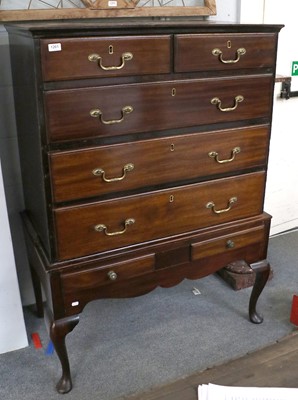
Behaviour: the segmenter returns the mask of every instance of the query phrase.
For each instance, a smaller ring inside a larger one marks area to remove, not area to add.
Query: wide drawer
[[[79,138],[111,136],[142,132],[188,127],[206,124],[235,121],[249,120],[253,118],[270,117],[271,111],[272,75],[259,76],[205,79],[111,86],[67,90],[51,91],[44,93],[47,131],[49,141],[68,140]]]
[[[170,49],[171,43],[171,39],[169,35],[159,35],[161,36],[109,37],[93,37],[45,39],[41,40],[41,52],[42,74],[44,81],[49,81],[73,79],[88,78],[135,75],[154,74],[166,73],[170,72],[171,60],[171,54]]]
[[[53,211],[56,229],[58,259],[67,259],[117,248],[192,231],[203,227],[215,225],[255,215],[261,214],[264,193],[265,173],[259,172],[240,176],[163,190],[98,202],[85,205],[59,208]]]
[[[182,34],[175,36],[175,58],[174,63],[175,72],[202,71],[222,70],[226,71],[244,68],[274,68],[275,62],[276,38],[276,34],[214,34],[210,35],[206,34]]]
[[[50,158],[53,198],[55,202],[60,202],[95,196],[115,192],[188,179],[192,179],[262,166],[266,164],[269,135],[268,126],[256,126],[243,128],[191,134],[98,147],[68,151],[50,153]]]

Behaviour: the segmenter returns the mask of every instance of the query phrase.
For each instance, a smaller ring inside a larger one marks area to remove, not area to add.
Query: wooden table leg
[[[266,259],[261,261],[250,265],[255,273],[255,283],[254,283],[249,303],[249,315],[251,322],[256,323],[254,324],[259,324],[263,322],[263,317],[257,313],[256,308],[256,304],[260,295],[268,280],[270,272],[270,265]]]
[[[67,393],[72,389],[72,383],[70,369],[69,360],[65,342],[66,335],[72,331],[79,322],[79,315],[76,315],[56,320],[52,320],[50,317],[51,313],[47,313],[47,320],[49,331],[49,336],[53,343],[56,352],[61,363],[62,371],[62,375],[59,381],[56,386],[58,392],[62,394]]]

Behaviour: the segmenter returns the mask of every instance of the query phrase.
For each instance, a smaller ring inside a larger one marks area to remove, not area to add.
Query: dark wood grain
[[[269,139],[269,126],[258,126],[194,134],[186,134],[177,136],[105,146],[61,152],[62,151],[50,153],[50,163],[54,202],[60,202],[91,197],[126,190],[168,183],[188,179],[196,179],[214,175],[237,172],[237,171],[265,166],[266,162]],[[102,175],[96,176],[92,173],[95,169],[102,168],[107,179],[123,177],[123,167],[130,163],[134,164],[134,169],[126,174],[122,181],[105,182]],[[233,150],[237,147],[241,149],[240,153],[236,155],[233,161],[221,164],[209,156],[209,152],[216,151],[220,161],[231,159]]]
[[[78,257],[93,253],[169,236],[201,228],[256,215],[262,212],[262,203],[264,191],[264,180],[266,175],[262,172],[239,176],[165,190],[110,200],[84,205],[70,207],[58,208],[54,211],[59,259],[64,259]],[[108,234],[123,231],[125,219],[134,218],[135,223],[127,227],[125,232],[116,236],[107,236],[104,231],[98,233],[94,227],[99,224],[105,224]],[[205,206],[209,202],[214,202],[216,210],[226,209],[229,201],[232,197],[237,197],[237,201],[228,212],[216,214]]]
[[[175,35],[175,72],[182,72],[191,71],[222,70],[224,71],[235,70],[242,68],[255,68],[268,67],[273,68],[275,63],[275,57],[274,53],[276,44],[276,34],[225,34],[215,34],[211,35],[205,34]],[[224,61],[230,60],[234,61],[238,59],[236,53],[239,48],[244,48],[246,52],[237,62],[225,64],[220,61],[218,56],[212,54],[212,49],[218,49],[222,51],[222,57]]]
[[[237,249],[253,244],[262,242],[264,238],[264,227],[260,227],[257,229],[253,229],[246,231],[242,232],[238,232],[233,235],[229,235],[222,237],[205,241],[201,241],[197,243],[192,244],[192,260],[200,259],[217,254],[218,255],[220,254],[232,252]]]
[[[46,119],[49,141],[54,141],[88,137],[102,137],[186,127],[206,124],[255,119],[265,117],[269,118],[271,114],[272,75],[259,76],[202,79],[144,84],[137,84],[78,89],[45,92]],[[124,117],[123,122],[110,125],[103,124],[100,119],[89,116],[92,109],[100,109],[105,121],[121,120],[121,109],[127,106],[133,107],[133,111]],[[237,95],[242,95],[244,99],[233,112],[221,112],[216,105],[211,104],[211,100],[215,97],[221,99],[223,108],[232,108],[235,104],[235,99]],[[174,88],[176,95],[171,95]]]
[[[100,37],[66,38],[45,39],[41,41],[42,72],[44,81],[75,79],[97,77],[106,77],[166,73],[170,72],[171,64],[171,37],[168,35],[158,36],[127,36]],[[122,62],[122,53],[130,52],[133,56],[132,60],[125,62],[123,68],[116,70],[105,70],[99,67],[98,63],[89,61],[87,57],[91,54],[99,54],[102,58],[103,67],[120,66]],[[61,51],[50,52],[47,46],[59,43],[61,46]],[[110,46],[114,47],[110,51]]]

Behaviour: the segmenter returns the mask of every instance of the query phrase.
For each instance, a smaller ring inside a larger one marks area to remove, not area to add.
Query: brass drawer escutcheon
[[[126,106],[122,108],[121,113],[121,118],[117,120],[110,120],[108,121],[103,119],[102,115],[102,111],[99,109],[92,109],[90,112],[90,116],[96,118],[98,117],[102,123],[106,125],[110,125],[120,123],[124,121],[124,119],[125,115],[129,114],[134,111],[132,106]]]
[[[222,63],[227,64],[234,64],[238,62],[242,56],[246,54],[246,49],[244,48],[238,48],[236,52],[236,59],[232,60],[224,60],[223,57],[223,53],[220,49],[216,48],[212,50],[212,54],[217,57],[217,55],[219,59]]]
[[[233,107],[226,108],[222,108],[221,103],[222,105],[222,101],[217,97],[212,98],[211,100],[211,104],[216,105],[219,110],[223,112],[228,112],[236,110],[236,109],[238,106],[238,104],[244,101],[244,97],[241,95],[239,95],[234,98],[235,103]]]
[[[132,171],[134,168],[134,164],[130,163],[127,164],[123,166],[123,172],[122,176],[113,178],[106,178],[105,171],[101,168],[97,168],[92,171],[93,175],[96,176],[102,176],[103,181],[108,183],[113,182],[119,181],[123,180],[126,176],[126,173]]]
[[[206,204],[206,208],[211,209],[216,214],[220,214],[225,213],[231,210],[233,203],[234,205],[237,201],[237,197],[231,197],[228,202],[228,207],[224,209],[218,210],[215,209],[215,203],[211,201]]]
[[[112,232],[108,232],[107,230],[107,226],[103,224],[99,224],[94,227],[94,229],[98,232],[103,232],[105,235],[110,236],[114,236],[123,234],[127,231],[127,227],[135,223],[135,219],[131,218],[129,218],[125,220],[124,225],[124,229],[120,231]]]
[[[104,71],[119,70],[123,68],[124,68],[126,60],[127,61],[129,61],[133,59],[133,54],[129,52],[126,52],[122,54],[121,59],[121,64],[118,66],[104,66],[102,63],[102,58],[100,55],[93,53],[95,54],[91,54],[88,56],[88,60],[92,62],[97,62],[99,67]]]
[[[238,154],[241,152],[241,148],[240,147],[236,147],[232,150],[231,155],[232,156],[228,159],[220,160],[218,157],[218,152],[214,151],[209,152],[208,155],[211,158],[215,159],[216,162],[220,164],[223,164],[231,162],[235,159],[236,154]]]

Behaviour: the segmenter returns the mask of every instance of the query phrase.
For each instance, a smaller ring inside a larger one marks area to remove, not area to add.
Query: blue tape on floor
[[[54,352],[54,347],[52,341],[50,341],[45,351],[45,354],[48,355],[52,355]]]

